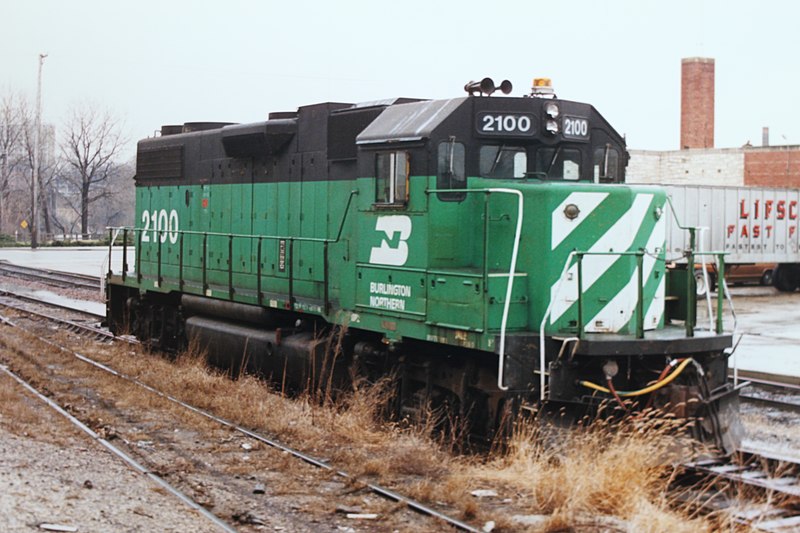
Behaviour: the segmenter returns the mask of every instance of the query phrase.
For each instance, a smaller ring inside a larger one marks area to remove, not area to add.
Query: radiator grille
[[[184,171],[184,160],[183,145],[153,148],[144,150],[140,149],[137,155],[137,180],[182,180]]]

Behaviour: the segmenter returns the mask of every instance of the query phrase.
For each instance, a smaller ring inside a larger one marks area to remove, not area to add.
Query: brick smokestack
[[[711,58],[696,58],[682,58],[681,95],[681,136],[680,145],[681,149],[696,148],[714,148],[714,96],[715,74],[715,60]]]

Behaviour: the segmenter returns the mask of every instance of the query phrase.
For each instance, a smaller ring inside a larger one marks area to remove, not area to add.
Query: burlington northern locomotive
[[[369,379],[394,375],[401,417],[428,405],[446,405],[470,420],[473,431],[491,435],[509,408],[536,404],[561,412],[578,412],[607,401],[636,401],[699,420],[695,435],[730,450],[736,443],[737,392],[727,382],[727,359],[732,337],[721,328],[695,329],[693,279],[665,269],[665,194],[660,188],[625,185],[626,149],[624,140],[591,105],[558,99],[545,83],[535,82],[533,92],[523,97],[491,96],[495,85],[488,79],[467,85],[468,96],[442,100],[397,99],[361,104],[325,103],[269,115],[269,120],[250,124],[198,123],[162,127],[160,136],[139,141],[135,181],[137,227],[115,229],[136,244],[136,256],[114,251],[107,286],[107,318],[113,331],[129,331],[155,347],[176,351],[195,338],[212,356],[300,387],[330,379],[354,365]]]

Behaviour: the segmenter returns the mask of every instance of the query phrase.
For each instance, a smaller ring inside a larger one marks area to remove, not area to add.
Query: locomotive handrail
[[[524,197],[521,190],[505,188],[482,188],[478,189],[426,189],[425,194],[433,194],[441,192],[466,193],[484,193],[487,199],[484,204],[484,256],[486,256],[488,248],[486,242],[487,235],[486,225],[488,221],[486,214],[486,203],[490,194],[495,193],[516,195],[518,199],[517,221],[511,259],[503,311],[501,322],[500,343],[498,357],[498,371],[497,388],[504,391],[508,390],[508,386],[504,386],[505,345],[507,324],[516,266],[521,233],[524,210]],[[484,257],[484,287],[487,287],[486,280],[488,276],[488,261]]]
[[[578,252],[574,249],[568,256],[562,269],[556,289],[554,294],[551,298],[546,309],[542,322],[540,323],[539,340],[539,345],[540,365],[539,369],[540,379],[540,401],[545,402],[545,366],[546,362],[545,353],[545,336],[544,332],[546,323],[550,315],[555,298],[559,294],[568,270],[574,257]]]
[[[125,226],[119,227],[108,227],[110,242],[115,232],[123,232],[123,243],[127,244],[128,232],[133,232],[136,240],[136,268],[137,282],[141,282],[141,254],[142,236],[151,230],[157,247],[157,287],[162,283],[162,244],[168,239],[174,244],[171,237],[175,234],[175,241],[179,241],[179,284],[182,291],[184,286],[183,261],[184,235],[203,236],[202,273],[203,294],[207,293],[208,285],[206,261],[209,236],[228,238],[228,291],[230,300],[234,297],[233,274],[233,239],[258,239],[257,281],[258,301],[262,303],[261,280],[261,244],[264,239],[274,241],[289,241],[289,302],[294,308],[294,298],[293,294],[294,276],[293,254],[295,241],[323,244],[323,285],[325,313],[329,311],[329,274],[328,245],[340,242],[353,197],[359,193],[356,188],[350,192],[335,238],[328,238],[293,236],[243,234],[174,229],[154,229]],[[121,275],[123,283],[127,276],[128,267],[127,260],[127,247],[123,245],[123,266]],[[112,274],[111,260],[112,248],[109,245],[109,274]]]
[[[554,293],[550,301],[540,324],[540,400],[545,401],[545,366],[546,362],[545,345],[545,326],[551,314],[553,303],[560,292],[567,272],[572,265],[573,259],[577,258],[578,271],[577,276],[577,297],[578,305],[577,334],[579,341],[584,335],[584,327],[582,315],[583,300],[582,271],[582,260],[584,256],[635,256],[637,260],[637,275],[638,279],[636,311],[637,315],[636,330],[636,338],[644,338],[643,279],[643,258],[646,251],[641,249],[637,251],[613,252],[594,252],[573,250],[567,257]],[[717,302],[716,325],[715,332],[720,335],[723,331],[723,298],[718,297]],[[712,255],[717,257],[720,271],[723,276],[723,284],[725,267],[724,258],[725,252],[697,252],[701,256]],[[690,321],[691,316],[687,316],[686,325],[687,336],[694,337],[694,324]],[[723,285],[723,289],[727,296],[727,286]],[[732,310],[733,310],[732,302],[729,302]]]
[[[351,203],[353,196],[358,194],[358,190],[352,190],[349,196],[348,201],[335,238],[304,237],[284,235],[267,235],[245,234],[214,232],[207,232],[192,230],[179,230],[162,229],[156,230],[132,226],[106,227],[111,233],[115,230],[122,231],[134,231],[138,232],[147,231],[152,231],[158,234],[159,238],[170,233],[174,233],[190,235],[202,235],[224,237],[261,238],[273,240],[288,240],[292,239],[297,241],[326,243],[336,243],[340,241],[344,225]]]
[[[694,251],[697,244],[697,233],[710,228],[701,226],[682,226],[671,197],[667,194],[666,198],[673,216],[673,220],[678,228],[689,232],[690,239],[689,250],[684,254],[687,258],[687,303],[687,311],[686,328],[687,336],[693,336],[696,319],[695,313],[696,299],[696,290],[693,282],[694,260],[696,256],[700,256],[701,260],[703,278],[707,288],[705,295],[709,311],[709,322],[711,318],[711,307],[709,286],[705,260],[705,255],[712,255],[716,257],[717,269],[724,293],[724,297],[728,299],[734,323],[733,330],[734,336],[737,330],[737,320],[732,300],[730,298],[725,281],[725,263],[724,256],[729,252],[717,251],[712,252]],[[716,328],[718,334],[722,331],[722,298],[718,296],[717,303],[717,323]]]

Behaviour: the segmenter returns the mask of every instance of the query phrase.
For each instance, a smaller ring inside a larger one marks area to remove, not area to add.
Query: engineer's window
[[[376,154],[376,203],[383,204],[404,204],[408,198],[408,188],[409,166],[408,154],[405,152],[385,152]]]
[[[596,149],[594,153],[594,173],[595,181],[604,182],[614,182],[619,181],[620,174],[619,169],[619,154],[617,150],[609,145],[605,147]]]

